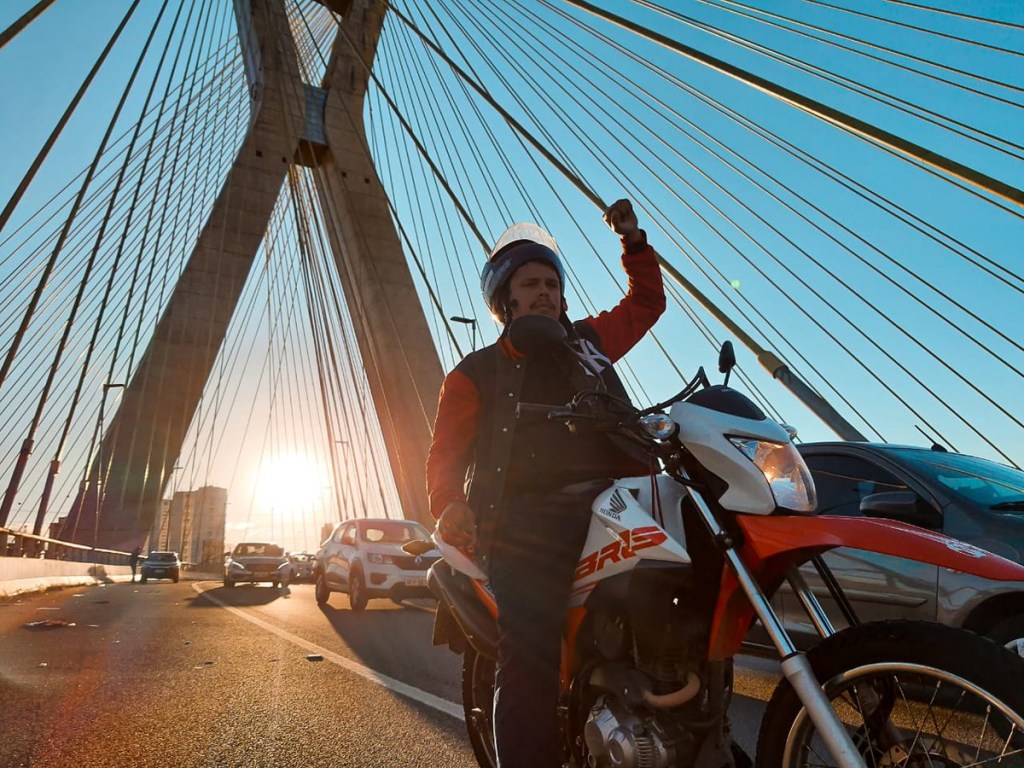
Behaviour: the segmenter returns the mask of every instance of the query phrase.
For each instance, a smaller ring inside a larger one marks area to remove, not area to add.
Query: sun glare
[[[298,454],[281,454],[266,461],[262,464],[257,476],[255,488],[255,498],[258,505],[280,509],[307,507],[322,498],[324,486],[327,485],[327,476],[318,463],[310,457]]]

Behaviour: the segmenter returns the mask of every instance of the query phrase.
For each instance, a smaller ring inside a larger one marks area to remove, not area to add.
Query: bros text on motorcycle
[[[898,556],[996,580],[1024,581],[1024,567],[933,532],[885,519],[816,516],[812,479],[786,428],[770,420],[752,401],[726,385],[735,359],[727,342],[719,362],[726,384],[711,385],[702,369],[677,396],[642,411],[600,390],[581,391],[565,406],[518,404],[518,419],[553,419],[582,432],[601,430],[644,448],[664,468],[658,475],[616,480],[597,495],[565,618],[559,713],[567,766],[640,768],[748,766],[752,760],[733,743],[728,715],[732,696],[733,658],[753,620],[760,619],[779,654],[783,676],[765,710],[752,763],[760,768],[819,766],[910,768],[1024,766],[1024,660],[979,635],[937,624],[909,621],[861,623],[819,555],[831,549],[845,547]],[[485,575],[471,558],[435,533],[433,538],[445,557],[431,568],[428,585],[439,600],[433,641],[463,655],[463,702],[467,727],[477,761],[484,768],[495,766],[492,719],[497,635],[495,606]],[[797,652],[768,599],[787,580],[823,639],[807,653]],[[528,356],[565,344],[565,330],[555,319],[534,315],[515,319],[509,330],[512,345]],[[837,631],[796,568],[809,559],[818,568],[849,626]]]

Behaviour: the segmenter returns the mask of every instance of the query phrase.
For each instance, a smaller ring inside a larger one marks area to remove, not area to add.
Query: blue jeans
[[[494,729],[499,768],[561,768],[564,756],[557,712],[562,631],[576,566],[589,528],[591,502],[596,492],[554,493],[515,498],[509,502],[497,529],[488,570],[499,611],[498,667],[495,692]]]

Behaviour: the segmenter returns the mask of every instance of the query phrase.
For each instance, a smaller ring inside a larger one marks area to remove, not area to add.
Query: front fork
[[[797,694],[830,754],[841,768],[865,768],[865,763],[816,678],[805,655],[796,649],[777,614],[736,551],[732,539],[721,526],[700,492],[691,485],[685,486],[700,515],[733,572],[780,656],[782,672]],[[801,601],[808,599],[815,607],[811,620],[822,622],[818,632],[834,633],[831,623],[810,589],[803,583],[803,589],[799,590]],[[804,582],[797,572],[799,582]]]
[[[854,693],[858,710],[864,719],[865,735],[869,744],[883,749],[888,745],[899,743],[900,739],[899,731],[889,720],[892,692],[885,690],[885,685],[877,682],[866,686],[856,686]],[[793,566],[787,570],[786,578],[821,638],[832,636],[836,631],[825,611],[797,567]],[[855,611],[828,567],[820,557],[814,557],[812,562],[850,627],[859,624]]]

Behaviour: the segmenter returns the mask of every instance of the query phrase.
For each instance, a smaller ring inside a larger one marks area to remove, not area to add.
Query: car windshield
[[[281,546],[264,543],[243,543],[236,546],[233,555],[238,556],[254,556],[281,557],[284,551]]]
[[[893,453],[952,493],[978,505],[1003,511],[1024,513],[1024,472],[989,460],[958,454],[919,449],[891,449]]]
[[[149,554],[147,558],[149,561],[160,562],[173,562],[177,559],[175,553],[171,552],[155,552]]]
[[[429,538],[429,534],[424,527],[416,523],[396,522],[369,524],[362,528],[362,539],[368,542],[397,543],[405,543],[410,541]]]

